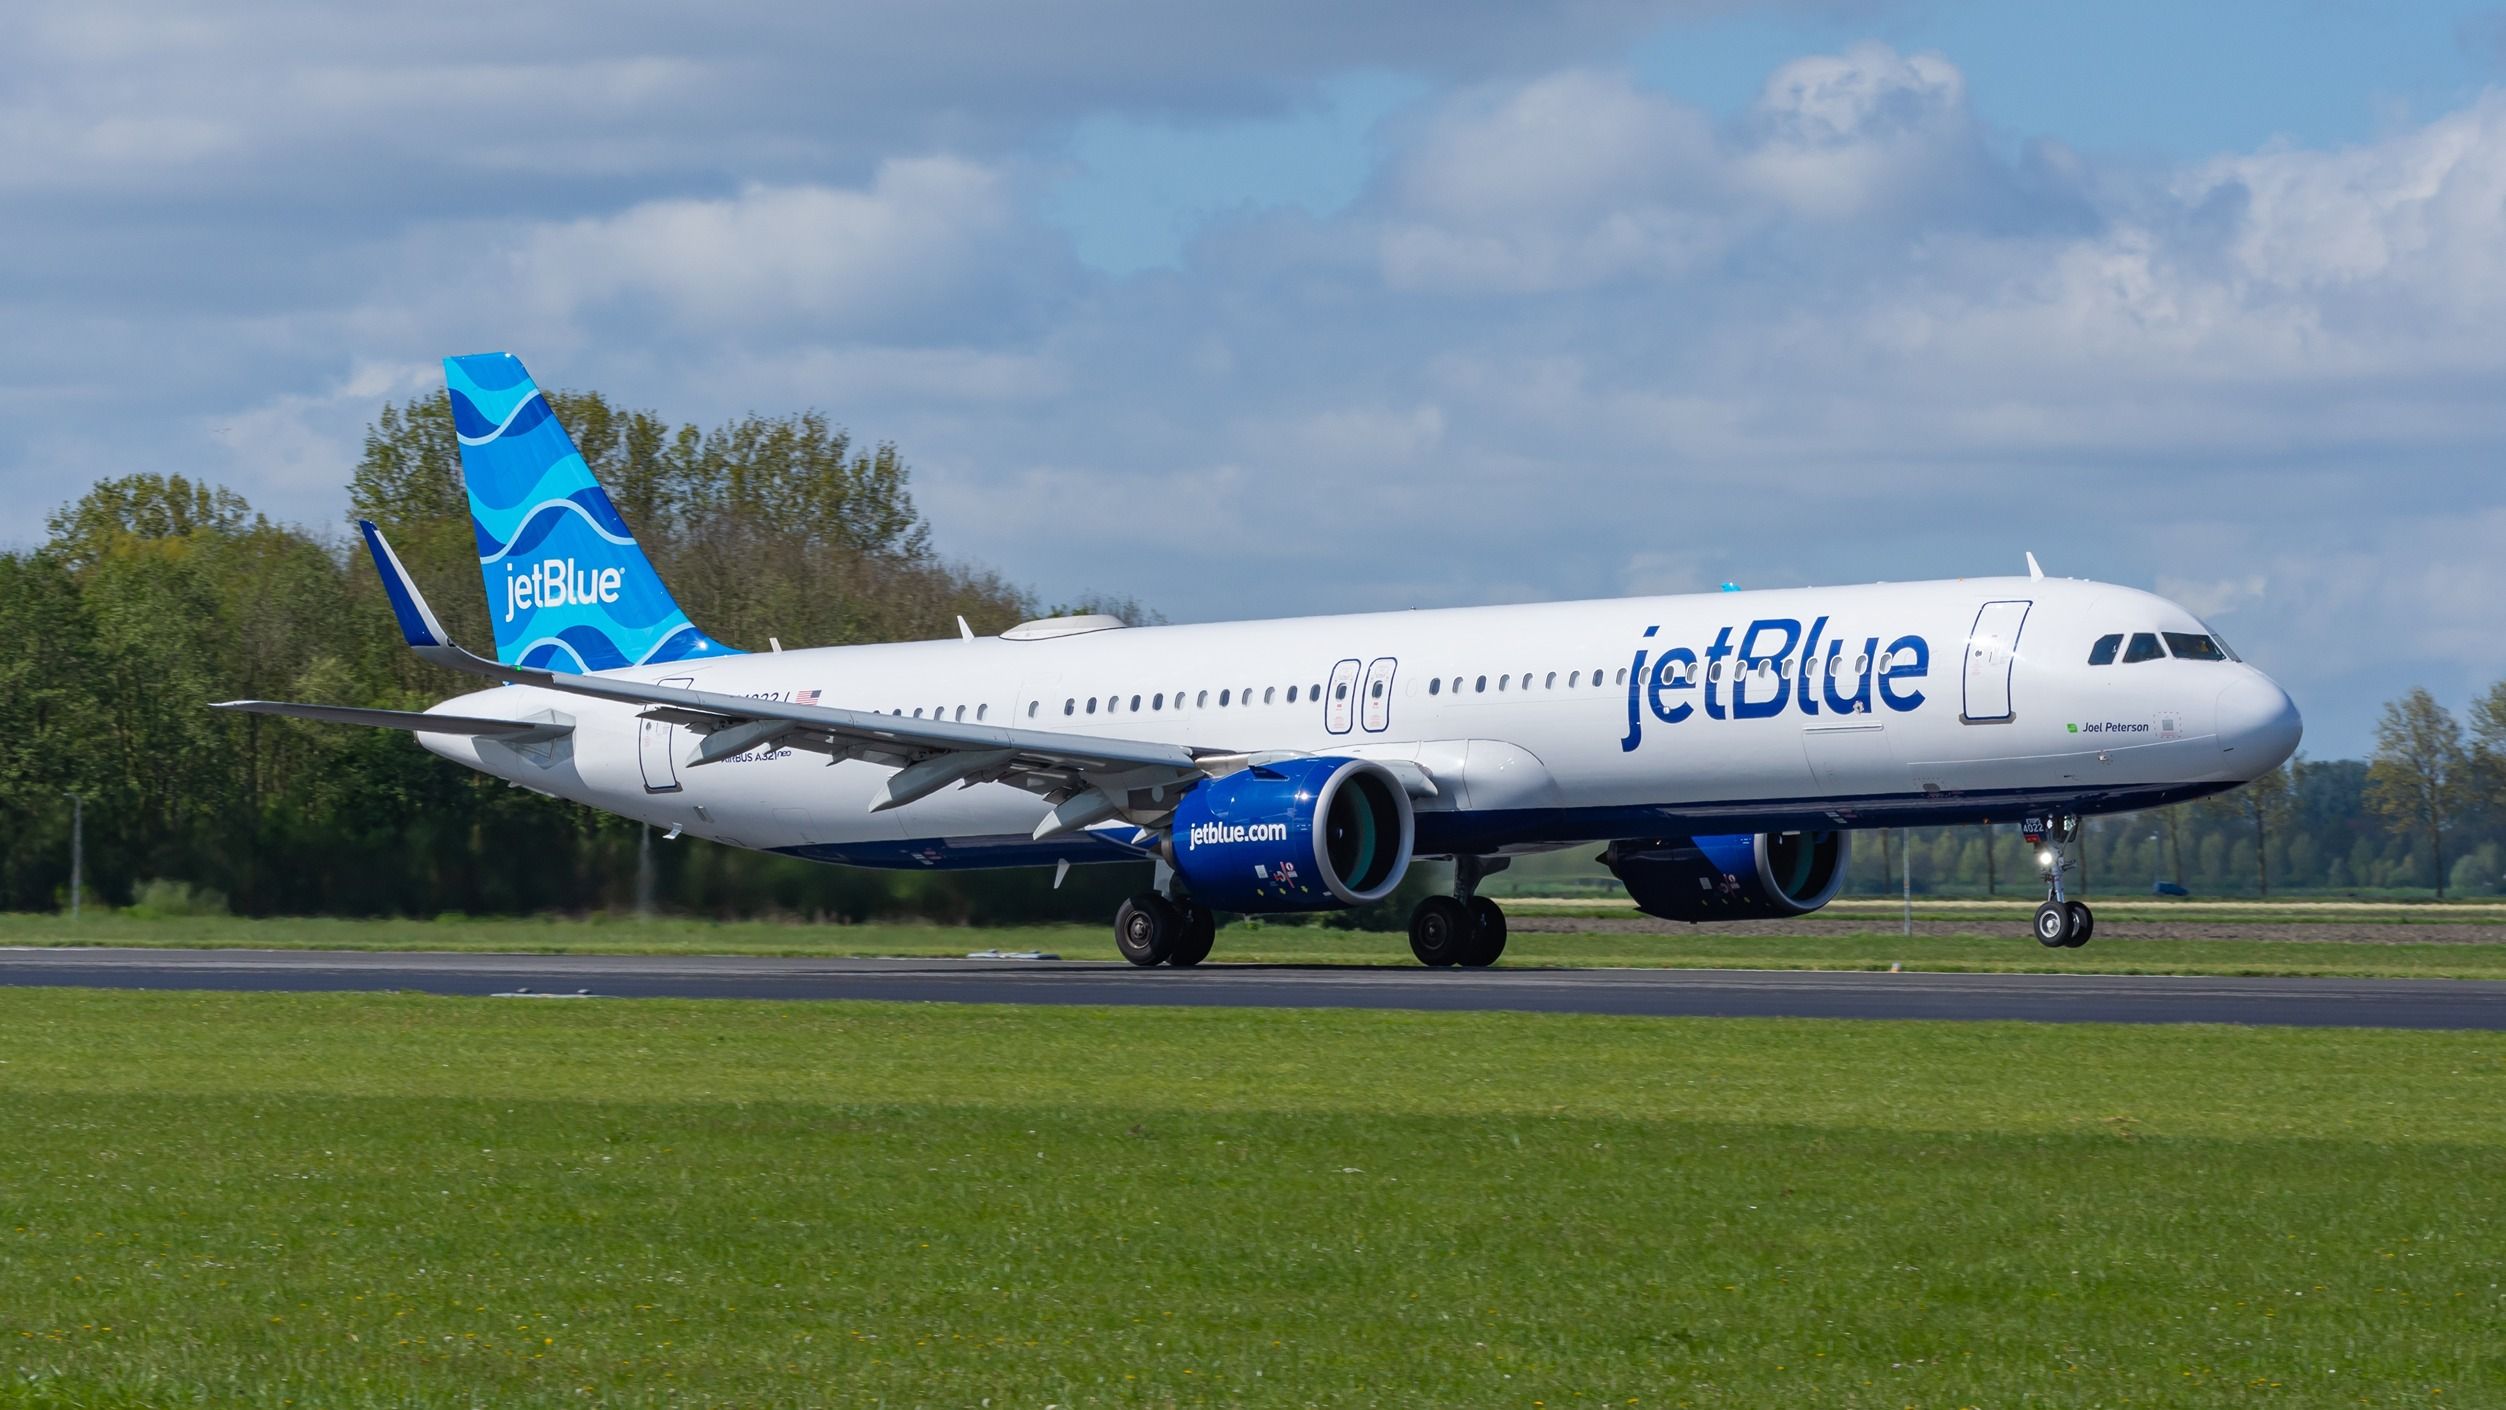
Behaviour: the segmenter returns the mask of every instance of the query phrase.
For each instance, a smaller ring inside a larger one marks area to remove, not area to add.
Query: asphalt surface
[[[2432,1029],[2506,1030],[2506,981],[1623,969],[1498,968],[1483,970],[1210,964],[1191,970],[1139,970],[1124,964],[956,960],[69,948],[0,950],[0,984],[231,991],[412,991],[456,995],[888,1000],[1012,1004],[1162,1005],[1528,1011],[1618,1015],[2217,1023]]]

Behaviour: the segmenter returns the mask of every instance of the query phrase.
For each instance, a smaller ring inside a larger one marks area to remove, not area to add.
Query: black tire
[[[1185,968],[1196,966],[1207,958],[1214,945],[1216,922],[1215,912],[1196,901],[1187,899],[1174,904],[1180,918],[1177,933],[1164,961],[1170,967]]]
[[[1508,937],[1508,927],[1504,912],[1498,904],[1484,897],[1474,896],[1466,904],[1466,911],[1471,923],[1471,943],[1460,963],[1470,967],[1484,967],[1494,964],[1504,952]]]
[[[1472,948],[1472,926],[1468,912],[1459,900],[1450,896],[1437,895],[1424,898],[1414,910],[1410,922],[1410,941],[1414,956],[1428,967],[1447,967],[1463,961]]]
[[[1116,943],[1124,958],[1139,967],[1154,967],[1168,958],[1181,927],[1181,918],[1175,906],[1159,894],[1148,892],[1133,896],[1118,910],[1114,926]]]
[[[2066,903],[2070,924],[2070,933],[2064,945],[2068,948],[2078,948],[2086,944],[2094,933],[2094,914],[2087,904],[2079,901],[2071,901]]]
[[[2040,944],[2048,948],[2068,948],[2072,922],[2068,907],[2062,903],[2049,901],[2038,907],[2033,919],[2033,933]]]

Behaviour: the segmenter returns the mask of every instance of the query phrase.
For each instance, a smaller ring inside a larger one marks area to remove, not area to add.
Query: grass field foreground
[[[2150,940],[2107,934],[2080,950],[2045,950],[2024,935],[2025,908],[1944,912],[1953,933],[1898,934],[1896,918],[1860,915],[1805,920],[1796,934],[1765,935],[1705,925],[1662,933],[1612,933],[1601,916],[1585,934],[1535,931],[1530,924],[1554,924],[1546,910],[1524,905],[1504,963],[1515,966],[1825,969],[2117,973],[2506,979],[2506,923],[2493,927],[2494,939],[2432,941],[2415,924],[2347,921],[2340,940],[2327,922],[2230,921],[2220,937]],[[0,914],[0,945],[80,945],[563,953],[953,956],[986,949],[1043,950],[1071,960],[1116,961],[1110,926],[1082,925],[971,928],[920,923],[838,925],[662,919],[461,918],[406,920],[85,917]],[[1224,927],[1212,959],[1221,962],[1414,965],[1404,935],[1303,926],[1238,924]]]
[[[2501,1290],[2506,1039],[2497,1035],[2199,1028],[1633,1020],[1543,1015],[1067,1009],[0,991],[0,1405],[1806,1405],[1810,1406],[2506,1404],[2506,1296]]]

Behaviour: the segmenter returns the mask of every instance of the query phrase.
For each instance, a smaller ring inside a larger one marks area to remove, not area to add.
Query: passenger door
[[[1986,602],[1979,610],[1968,640],[1965,658],[1962,721],[1969,723],[2009,721],[2013,714],[2011,683],[2017,647],[2031,601]]]

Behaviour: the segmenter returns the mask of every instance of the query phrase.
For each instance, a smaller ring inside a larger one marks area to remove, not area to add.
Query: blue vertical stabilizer
[[[696,628],[674,600],[520,361],[508,353],[486,353],[445,359],[445,375],[499,660],[506,664],[583,672],[734,654]]]

